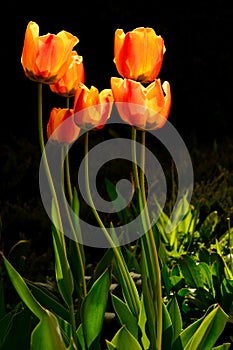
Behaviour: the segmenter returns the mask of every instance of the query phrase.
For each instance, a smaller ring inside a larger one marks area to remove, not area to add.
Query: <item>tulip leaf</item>
[[[154,306],[152,299],[152,296],[149,287],[149,280],[147,276],[145,252],[143,250],[141,268],[142,283],[143,301],[147,320],[146,325],[146,333],[148,337],[150,343],[150,347],[152,348],[156,348],[156,337],[155,333],[156,325],[156,314]]]
[[[5,257],[3,256],[4,263],[9,276],[12,283],[17,292],[22,300],[25,304],[32,312],[32,313],[40,319],[44,316],[44,309],[31,293],[24,280],[20,275]]]
[[[52,230],[52,234],[54,250],[55,258],[55,267],[56,279],[59,291],[63,299],[68,306],[70,306],[72,302],[72,296],[74,288],[73,278],[68,260],[67,256],[66,249],[65,241],[63,233],[57,229],[58,225],[58,219],[59,213],[57,213],[55,206],[53,201],[52,208],[52,215],[53,219]]]
[[[186,282],[189,287],[193,288],[204,287],[203,280],[200,268],[199,267],[191,256],[185,255],[181,255],[180,259],[179,260],[179,265]]]
[[[127,305],[116,296],[112,294],[112,303],[115,311],[119,319],[122,326],[125,325],[132,335],[137,339],[138,337],[138,329],[137,320],[136,318],[131,312]]]
[[[132,216],[131,211],[127,206],[127,202],[123,196],[118,192],[120,191],[116,191],[116,188],[112,182],[106,178],[105,177],[105,182],[107,190],[109,196],[111,201],[113,202],[115,209],[116,212],[122,224],[127,223],[132,219]],[[120,210],[119,209],[119,208],[124,208]],[[116,200],[117,197],[117,202]]]
[[[76,332],[76,334],[78,345],[78,349],[86,350],[85,341],[83,331],[82,323],[81,323],[78,328]]]
[[[16,307],[16,308],[4,316],[0,321],[0,349],[29,349],[30,343],[30,338],[32,322],[34,321],[32,315],[31,311],[27,308],[20,302]]]
[[[46,310],[45,310],[44,314],[37,326],[34,329],[31,335],[31,350],[42,350],[40,349],[52,350],[57,349],[62,350],[66,350],[66,347],[64,342],[62,338],[58,322],[56,318],[50,311]]]
[[[207,216],[201,225],[199,231],[203,241],[205,242],[209,242],[211,238],[212,233],[213,233],[215,228],[219,221],[218,213],[217,211],[213,211]]]
[[[206,316],[197,330],[184,349],[185,350],[191,349],[194,350],[206,350],[212,348],[224,329],[227,321],[228,320],[228,316],[219,305]]]
[[[107,348],[109,350],[116,350],[117,349],[110,341],[106,340]]]
[[[31,335],[31,350],[37,350],[46,348],[46,350],[52,350],[57,349],[61,350],[66,349],[65,345],[62,338],[58,322],[55,316],[48,310],[41,306],[41,305],[35,298],[32,294],[23,278],[20,275],[14,268],[7,259],[3,256],[5,266],[12,283],[20,297],[27,307],[31,310],[34,315],[38,317],[40,321],[34,329]]]
[[[114,247],[114,260],[116,269],[116,273],[118,281],[121,286],[122,290],[126,303],[133,314],[137,317],[139,313],[140,303],[138,292],[134,281],[131,275],[130,275],[128,267],[126,263],[122,252],[120,248],[117,246],[118,247]],[[111,233],[112,237],[116,242],[116,235],[113,227],[110,228],[112,228]]]
[[[222,259],[222,260],[224,264],[225,273],[227,278],[229,279],[233,279],[233,273],[228,266],[225,260],[222,255],[221,248],[220,250],[220,245],[217,239],[216,238],[216,242],[215,240],[216,244],[217,252]]]
[[[142,336],[141,337],[141,341],[144,350],[148,350],[150,347],[150,342],[148,338],[146,333],[146,329],[147,317],[144,302],[143,292],[141,295],[140,310],[138,321],[138,324],[140,328]]]
[[[164,308],[162,309],[163,313],[163,322],[162,341],[162,349],[171,349],[171,347],[173,339],[173,326],[171,318],[169,313],[166,307],[163,302],[162,307]]]
[[[110,343],[113,347],[109,347],[110,350],[114,349],[114,347],[118,350],[127,350],[131,349],[136,350],[143,350],[141,346],[137,340],[128,330],[125,326],[122,326],[118,332],[115,335]]]
[[[68,322],[70,321],[70,317],[69,312],[60,302],[54,295],[45,288],[44,287],[40,287],[34,283],[26,280],[26,282],[33,294],[36,298],[43,306],[51,311]]]
[[[182,328],[183,324],[180,309],[177,300],[177,299],[174,295],[169,301],[167,305],[167,311],[169,312],[171,320],[173,331],[173,341],[180,335]]]
[[[93,284],[82,304],[81,313],[82,325],[85,342],[89,348],[95,340],[99,337],[101,332],[104,319],[105,310],[107,305],[109,288],[110,284],[110,278],[108,268]]]
[[[231,345],[231,343],[225,343],[221,345],[216,347],[214,347],[210,350],[226,350],[230,349]]]

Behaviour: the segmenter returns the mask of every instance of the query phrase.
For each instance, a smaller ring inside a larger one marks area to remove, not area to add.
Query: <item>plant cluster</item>
[[[171,106],[171,96],[170,85],[167,81],[162,84],[158,76],[162,65],[165,48],[163,39],[151,28],[137,28],[125,34],[121,29],[116,29],[114,45],[114,61],[120,77],[111,77],[110,82],[111,88],[100,91],[92,85],[89,89],[85,84],[85,73],[83,59],[73,48],[79,41],[77,37],[66,31],[40,36],[38,24],[31,21],[27,26],[21,60],[26,77],[38,84],[38,125],[41,160],[52,199],[50,205],[51,220],[50,224],[54,263],[54,278],[43,283],[25,278],[20,272],[12,258],[15,247],[8,256],[1,252],[0,309],[0,349],[65,350],[125,350],[191,350],[230,349],[233,342],[233,231],[229,219],[226,231],[216,238],[215,231],[219,219],[217,211],[210,212],[204,219],[200,219],[200,204],[191,205],[185,195],[179,200],[175,214],[177,224],[169,233],[166,229],[170,222],[169,213],[160,208],[159,198],[153,197],[153,211],[149,210],[147,199],[147,184],[145,176],[145,151],[147,130],[162,129],[167,121]],[[96,134],[105,127],[115,105],[122,121],[129,126],[133,160],[129,172],[133,185],[133,194],[131,202],[127,203],[108,176],[102,180],[109,201],[117,203],[114,219],[98,212],[91,190],[89,153],[90,149],[90,133]],[[107,244],[102,255],[95,264],[89,265],[86,254],[85,234],[80,221],[81,216],[87,216],[100,229]],[[78,187],[72,183],[70,146],[77,141],[83,130],[83,136],[77,147],[83,147],[85,176],[84,185],[89,205],[85,208]],[[45,129],[42,114],[42,88],[46,83],[50,90],[64,98],[66,102],[65,108],[53,108]],[[64,197],[58,197],[45,140],[45,130],[49,145],[60,152],[62,163],[60,180]],[[140,216],[136,238],[122,245],[116,229],[122,227],[127,236],[127,223]],[[8,311],[4,302],[5,279],[8,279],[21,299]],[[136,146],[136,140],[143,146],[139,157]],[[69,236],[63,220],[69,223]],[[176,184],[174,180],[172,191],[176,192]],[[20,240],[16,246],[26,243]],[[69,207],[75,215],[71,217]],[[117,210],[120,202],[122,210]],[[136,164],[140,157],[140,166]],[[157,210],[161,213],[157,219]]]

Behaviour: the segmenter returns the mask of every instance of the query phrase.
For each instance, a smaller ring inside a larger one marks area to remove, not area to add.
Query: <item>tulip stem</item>
[[[88,149],[88,144],[89,134],[88,130],[85,134],[85,180],[87,197],[90,204],[92,208],[93,213],[99,225],[108,241],[109,242],[115,256],[116,260],[118,263],[120,267],[120,273],[122,273],[124,279],[127,285],[128,290],[131,297],[132,302],[134,309],[134,314],[139,317],[139,301],[136,296],[131,285],[125,265],[124,261],[122,260],[123,258],[120,253],[120,252],[116,246],[109,233],[99,215],[95,207],[90,190],[89,182]]]
[[[73,198],[72,185],[71,187],[70,172],[69,155],[68,151],[69,145],[66,145],[65,154],[66,154],[65,161],[65,166],[66,182],[68,195],[70,204],[72,203]],[[66,99],[66,108],[69,108],[70,104],[70,99],[68,96]]]
[[[136,189],[138,190],[140,189],[140,185],[138,173],[137,164],[136,147],[136,135],[137,137],[136,128],[134,127],[132,127],[132,151],[133,165],[132,163],[133,168],[133,172],[135,184]]]
[[[146,130],[141,130],[142,138],[141,142],[142,144],[141,159],[140,182],[143,205],[145,209],[145,218],[147,223],[148,231],[142,238],[148,250],[149,256],[148,255],[151,270],[152,272],[151,276],[153,285],[152,289],[152,293],[155,305],[156,317],[156,335],[157,349],[160,350],[162,346],[162,292],[161,277],[159,259],[156,245],[150,219],[147,203],[146,193],[145,186],[145,177],[144,173],[145,169],[145,146]]]
[[[146,258],[146,262],[148,269],[148,278],[150,278],[152,283],[151,282],[150,296],[148,296],[152,298],[154,305],[155,320],[156,324],[154,325],[156,329],[155,330],[156,337],[155,341],[156,345],[156,350],[161,350],[162,342],[162,291],[160,269],[158,254],[150,219],[147,203],[145,184],[145,142],[146,132],[144,129],[142,132],[141,145],[142,143],[141,152],[140,175],[139,177],[138,172],[136,158],[137,160],[136,151],[136,128],[132,127],[132,137],[133,143],[132,148],[133,168],[135,180],[136,187],[139,188],[139,203],[143,227],[145,231],[145,235],[141,236],[142,245],[142,249]]]
[[[53,182],[49,167],[49,166],[46,154],[44,139],[43,123],[42,110],[42,83],[38,83],[38,125],[39,139],[40,147],[42,155],[42,159],[45,169],[50,188],[52,193],[55,206],[57,213],[59,213],[59,207],[57,199],[56,193]],[[59,226],[62,230],[62,223],[60,217],[60,215],[58,215],[59,220]]]
[[[57,197],[50,170],[46,153],[45,145],[44,140],[43,124],[42,109],[42,83],[38,83],[38,125],[39,139],[40,147],[42,154],[42,159],[45,169],[50,188],[54,202],[58,220],[59,220],[59,230],[62,234],[61,233],[62,243],[65,250],[66,248],[65,237],[64,238],[63,227],[62,222],[60,214],[60,208],[58,202]],[[76,343],[76,330],[74,312],[74,306],[72,301],[70,306],[69,304],[70,318],[74,340]]]

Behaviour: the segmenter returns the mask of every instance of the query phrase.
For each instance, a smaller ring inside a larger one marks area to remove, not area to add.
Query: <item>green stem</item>
[[[65,175],[66,181],[67,189],[70,205],[72,202],[73,198],[72,185],[71,187],[70,172],[69,158],[68,147],[70,146],[66,145],[66,150],[65,167],[65,171],[66,177]],[[66,99],[66,107],[69,108],[70,104],[70,100],[68,96]]]
[[[149,264],[150,271],[152,272],[150,276],[152,284],[152,292],[156,315],[156,336],[157,350],[160,350],[162,346],[162,294],[161,275],[160,270],[159,259],[156,245],[150,219],[147,203],[145,184],[145,174],[144,176],[145,168],[145,142],[146,132],[144,129],[142,132],[142,138],[141,142],[142,146],[141,157],[140,183],[141,194],[142,198],[142,206],[144,209],[145,217],[142,217],[143,226],[145,227],[146,234],[142,237],[143,245],[146,250],[147,261]]]
[[[41,152],[43,156],[42,159],[45,169],[50,189],[52,193],[52,197],[54,201],[55,206],[58,216],[59,222],[59,226],[62,231],[62,224],[61,219],[59,213],[60,212],[57,197],[52,178],[50,171],[48,162],[46,154],[44,139],[43,123],[42,112],[42,83],[38,83],[38,124],[39,140]]]
[[[82,280],[83,292],[84,297],[86,296],[87,292],[86,282],[85,277],[85,267],[83,262],[82,255],[80,247],[79,242],[77,242],[75,229],[69,212],[65,195],[64,188],[63,186],[63,190],[62,192],[63,196],[63,200],[66,210],[67,215],[69,222],[73,239],[76,243],[76,247],[79,263],[80,268],[81,266],[81,276]],[[65,151],[63,147],[62,150],[62,163],[63,165]],[[62,168],[62,172],[64,173],[64,171]],[[64,175],[61,176],[64,178]]]
[[[231,229],[230,218],[227,218],[228,233],[229,237],[228,241],[229,243],[229,264],[231,272],[233,273],[233,257],[232,246],[232,242],[231,235],[232,237]]]
[[[135,296],[125,267],[120,253],[114,243],[114,242],[109,234],[102,221],[95,207],[90,190],[89,181],[89,176],[88,155],[88,143],[89,135],[88,130],[85,134],[85,180],[87,197],[90,204],[92,208],[93,213],[99,225],[113,250],[116,259],[120,267],[120,269],[126,282],[128,289],[129,292],[131,296],[132,302],[134,306],[135,313],[138,317],[139,313],[139,307],[136,296]]]
[[[140,190],[140,185],[138,173],[137,164],[136,147],[136,128],[134,127],[132,127],[132,153],[133,163],[132,168],[133,166],[133,172],[135,184],[136,189]]]
[[[69,155],[67,149],[66,149],[65,166],[66,178],[65,176],[66,180],[67,190],[68,192],[69,202],[72,203],[73,197],[71,182],[70,177],[70,172],[69,159]],[[66,145],[65,148],[70,147]]]
[[[59,227],[61,232],[63,232],[62,225],[61,217],[60,216],[60,210],[58,202],[56,193],[53,182],[46,154],[44,139],[43,125],[42,108],[42,83],[38,83],[38,126],[39,138],[40,148],[43,155],[43,158],[42,158],[44,165],[47,177],[54,202],[57,214],[57,217],[59,221]],[[73,300],[69,306],[70,316],[70,318],[74,340],[76,343],[76,331],[75,318]],[[64,234],[61,234],[63,245],[65,250],[66,245],[65,242]]]

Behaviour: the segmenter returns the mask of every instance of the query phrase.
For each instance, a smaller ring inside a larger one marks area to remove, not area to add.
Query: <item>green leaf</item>
[[[107,348],[109,350],[116,350],[116,348],[110,341],[106,340]]]
[[[224,265],[225,273],[227,278],[229,279],[233,279],[233,273],[228,266],[224,258],[223,257],[221,250],[220,245],[217,239],[216,238],[216,243],[217,253],[219,254],[223,261]]]
[[[34,314],[41,320],[44,315],[44,309],[31,293],[25,282],[18,272],[17,272],[7,259],[3,256],[4,263],[9,276],[12,283],[17,292],[22,300],[25,304],[32,312]]]
[[[213,211],[207,216],[201,225],[199,231],[203,241],[208,243],[210,241],[212,233],[213,233],[215,228],[219,221],[218,215],[217,211]]]
[[[52,224],[52,234],[54,250],[55,258],[55,267],[56,279],[59,291],[63,299],[68,306],[70,306],[72,302],[72,296],[74,288],[73,278],[67,257],[64,237],[62,233],[56,229],[57,228]]]
[[[66,350],[66,347],[64,342],[62,338],[58,322],[56,318],[52,313],[47,310],[45,310],[44,314],[37,326],[34,329],[31,335],[31,350],[42,350],[40,349],[52,350],[57,349],[62,350]]]
[[[41,305],[35,298],[32,294],[24,280],[4,256],[3,257],[5,266],[12,283],[22,300],[25,304],[40,320],[39,324],[36,327],[32,333],[31,338],[32,345],[31,350],[37,350],[41,349],[52,350],[57,349],[61,350],[65,349],[65,345],[61,336],[59,325],[57,320],[55,316],[49,311],[43,307]]]
[[[143,350],[136,338],[133,337],[133,336],[124,325],[115,335],[110,344],[113,346],[118,350],[130,350],[128,349],[137,350]]]
[[[214,347],[210,350],[226,350],[230,349],[231,345],[231,343],[225,343],[221,345],[216,347]]]
[[[33,319],[31,311],[27,308],[21,303],[16,306],[16,308],[6,315],[0,322],[0,350],[17,349],[29,349],[30,344],[30,340],[31,328]]]
[[[85,255],[84,248],[82,244],[82,236],[80,224],[79,219],[79,213],[80,205],[76,188],[75,187],[73,191],[72,204],[72,208],[74,215],[72,216],[73,220],[73,224],[74,230],[72,230],[74,237],[69,240],[68,258],[74,282],[74,287],[76,291],[78,300],[79,300],[81,304],[83,298],[85,294],[86,287],[85,274]]]
[[[130,222],[130,221],[132,218],[131,210],[127,207],[127,203],[128,204],[125,199],[120,193],[116,191],[116,188],[112,182],[106,178],[105,177],[105,182],[107,191],[110,198],[115,208],[115,210],[122,224]],[[120,210],[119,211],[120,208],[125,208]],[[116,200],[117,197],[117,202]]]
[[[137,339],[138,339],[138,329],[137,320],[136,318],[131,312],[127,305],[116,296],[112,294],[112,303],[115,311],[117,315],[122,326],[125,325],[132,335]]]
[[[198,265],[201,272],[202,277],[203,281],[203,285],[204,283],[212,292],[214,295],[214,287],[213,283],[211,267],[206,263],[204,262],[200,262]]]
[[[140,303],[138,292],[134,281],[129,272],[128,268],[121,250],[119,247],[115,247],[114,250],[114,259],[116,270],[117,279],[122,288],[122,292],[124,296],[126,303],[133,314],[137,317],[139,313]],[[118,258],[116,256],[117,254]]]
[[[149,287],[149,279],[147,278],[146,263],[145,259],[146,260],[144,251],[143,250],[142,257],[141,271],[142,281],[143,303],[144,304],[145,312],[147,320],[146,327],[146,334],[148,337],[150,344],[150,348],[152,349],[156,348],[156,313],[155,311],[151,293]]]
[[[183,325],[180,309],[178,304],[176,296],[173,296],[169,301],[167,305],[167,311],[169,312],[171,320],[173,331],[173,341],[180,335]]]
[[[101,259],[100,259],[96,265],[93,276],[95,280],[101,276],[106,269],[111,267],[113,258],[113,251],[110,247],[105,253]]]
[[[95,340],[95,339],[99,337],[101,332],[106,308],[108,299],[108,295],[110,283],[109,271],[107,269],[93,284],[91,288],[83,302],[81,311],[82,325],[84,336],[88,349]]]
[[[199,267],[196,263],[191,256],[185,255],[181,255],[180,259],[179,260],[179,265],[186,282],[189,287],[193,288],[204,287],[203,282],[202,275]]]
[[[228,319],[228,316],[219,305],[205,317],[195,333],[185,347],[184,350],[190,350],[188,349],[197,350],[208,350],[212,348],[215,344],[225,327],[226,323]]]
[[[191,324],[186,328],[185,328],[174,342],[172,348],[172,350],[184,350],[185,347],[200,325],[204,317],[202,317]]]
[[[174,213],[172,213],[173,217],[172,223],[169,218],[169,220],[166,228],[166,232],[170,232],[171,234],[171,238],[170,242],[171,246],[173,246],[175,242],[177,233],[180,232],[186,233],[191,232],[193,232],[194,228],[194,219],[193,214],[191,208],[187,199],[188,194],[188,190],[187,193],[179,200],[178,204]]]
[[[82,324],[80,324],[76,332],[76,334],[78,345],[78,349],[82,350],[86,350],[85,342],[85,338],[84,337]]]
[[[163,302],[162,306],[163,306],[162,312],[163,310],[163,322],[162,341],[162,349],[164,350],[171,349],[171,347],[173,339],[173,327],[170,315],[166,307]]]
[[[30,281],[26,280],[27,285],[29,286],[32,292],[32,293],[40,304],[44,307],[51,311],[68,322],[70,322],[70,316],[69,312],[60,302],[54,295],[45,288],[44,287],[40,287],[34,283]]]
[[[147,336],[146,329],[147,317],[144,302],[143,292],[141,296],[140,311],[138,321],[138,325],[140,328],[142,336],[141,337],[141,342],[143,346],[143,350],[148,350],[150,347],[150,342]]]

